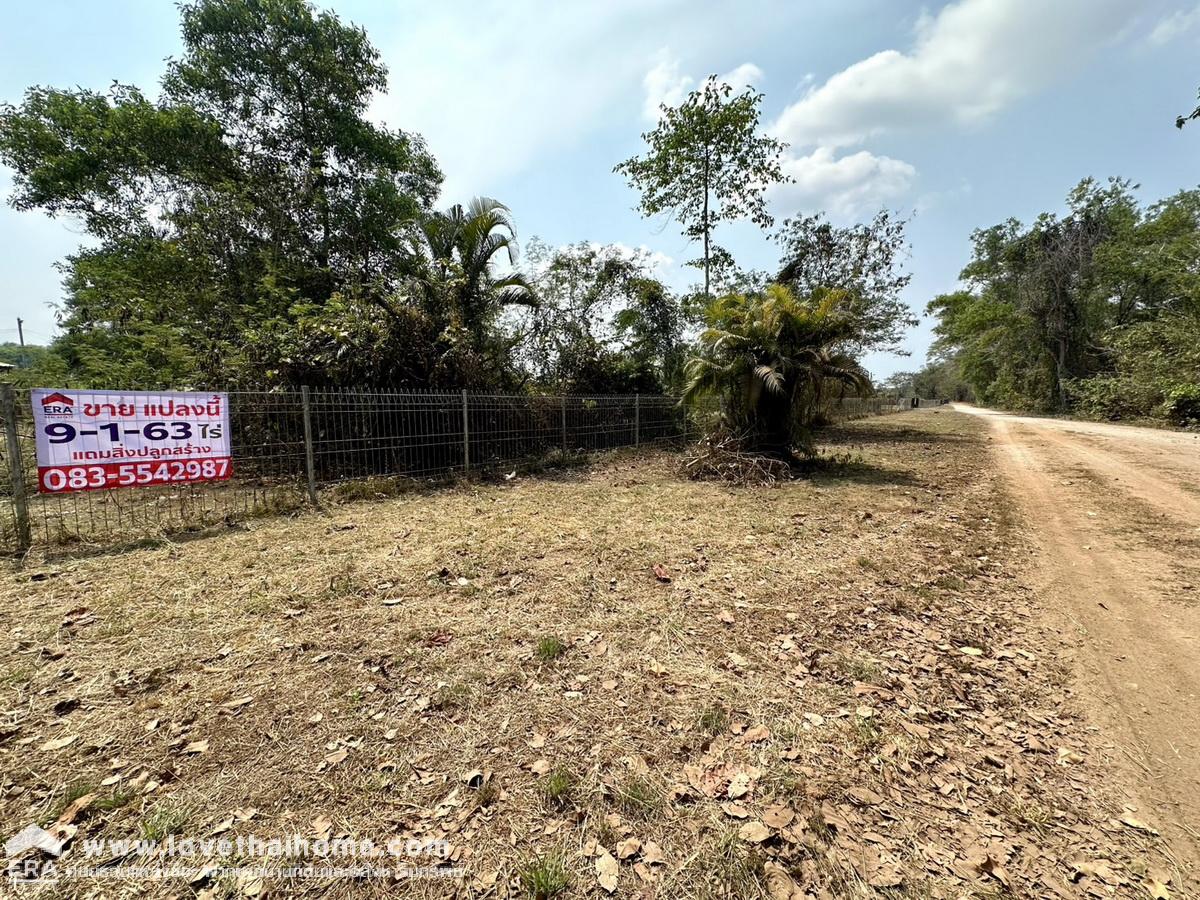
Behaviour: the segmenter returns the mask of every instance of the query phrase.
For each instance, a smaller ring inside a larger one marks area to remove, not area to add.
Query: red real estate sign
[[[228,396],[222,393],[85,391],[36,389],[30,393],[37,436],[38,490],[46,494],[166,484],[224,480],[231,476]]]

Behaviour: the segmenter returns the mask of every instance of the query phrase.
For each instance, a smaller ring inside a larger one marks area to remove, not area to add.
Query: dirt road
[[[991,426],[997,456],[1039,548],[1040,604],[1075,649],[1077,696],[1101,728],[1100,738],[1132,775],[1128,788],[1131,804],[1140,807],[1136,817],[1164,831],[1178,855],[1200,861],[1200,435],[1123,426],[1016,416],[960,405],[956,408],[985,417]]]

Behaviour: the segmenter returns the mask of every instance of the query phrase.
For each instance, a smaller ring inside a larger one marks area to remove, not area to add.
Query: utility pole
[[[24,351],[25,347],[23,333],[23,319],[18,316],[16,320],[20,347],[21,351],[19,357],[20,367],[27,367],[26,355]]]

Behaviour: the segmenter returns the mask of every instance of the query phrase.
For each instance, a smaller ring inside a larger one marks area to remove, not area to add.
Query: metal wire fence
[[[29,392],[5,386],[0,413],[6,436],[0,450],[0,552],[20,553],[32,546],[106,546],[287,511],[325,501],[393,495],[416,481],[444,478],[459,473],[552,462],[592,452],[683,439],[699,415],[670,396],[548,396],[442,392],[301,389],[228,392],[232,477],[226,481],[129,487],[73,493],[39,493],[34,427]],[[847,419],[893,411],[883,400],[848,398],[835,405],[833,418]]]

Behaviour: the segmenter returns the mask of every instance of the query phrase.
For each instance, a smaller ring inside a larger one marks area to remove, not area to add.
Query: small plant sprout
[[[188,809],[178,804],[166,803],[154,807],[142,820],[139,825],[139,833],[144,840],[160,841],[164,840],[171,835],[180,833],[189,821],[190,813]]]
[[[540,638],[538,641],[535,652],[538,659],[544,662],[550,662],[562,656],[568,650],[568,645],[556,635],[548,635]]]
[[[541,790],[544,797],[549,804],[559,807],[565,807],[571,803],[577,780],[573,773],[563,767],[559,767],[546,774],[541,783]]]
[[[728,711],[723,707],[717,704],[713,704],[706,707],[699,715],[697,723],[700,730],[706,734],[715,737],[728,729],[730,723]]]
[[[550,900],[563,894],[571,884],[570,874],[561,855],[555,854],[548,856],[535,858],[525,863],[518,872],[519,880],[525,896],[531,900]]]

